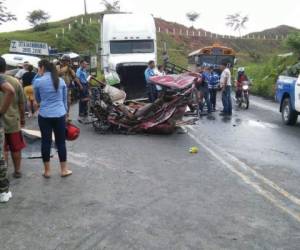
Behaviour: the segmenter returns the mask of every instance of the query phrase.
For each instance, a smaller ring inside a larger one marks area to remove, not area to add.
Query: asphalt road
[[[300,169],[298,149],[300,149],[300,125],[288,127],[282,125],[276,104],[252,96],[250,110],[236,110],[231,120],[225,120],[215,114],[217,120],[200,119],[196,125],[187,127],[187,133],[168,136],[142,135],[97,135],[90,126],[81,125],[81,135],[78,141],[68,144],[69,162],[74,174],[71,178],[63,179],[59,177],[57,157],[53,160],[53,176],[49,181],[41,178],[42,168],[41,160],[24,160],[23,167],[24,177],[20,180],[10,180],[14,198],[7,204],[0,205],[0,230],[1,249],[123,249],[264,249],[300,249],[300,189],[299,185]],[[188,151],[191,146],[199,146],[199,153],[191,155]]]

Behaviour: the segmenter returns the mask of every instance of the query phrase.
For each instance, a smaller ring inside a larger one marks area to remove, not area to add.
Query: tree
[[[289,35],[285,42],[286,46],[291,49],[295,52],[296,52],[299,58],[300,58],[300,32],[299,32],[297,33],[296,33]]]
[[[186,15],[186,16],[191,23],[192,23],[192,28],[195,21],[196,23],[196,20],[200,17],[200,13],[194,12],[196,11],[190,11],[192,12],[188,12]]]
[[[120,0],[102,0],[101,4],[104,5],[105,9],[105,11],[110,12],[120,12]]]
[[[5,0],[1,1],[0,2],[0,26],[3,23],[10,21],[17,20],[16,16],[11,13],[7,10],[7,7],[3,4],[5,4]]]
[[[249,20],[249,18],[246,14],[246,16],[242,16],[240,13],[236,13],[234,14],[229,15],[225,18],[226,20],[226,25],[232,28],[233,30],[238,32],[239,36],[241,36],[241,30],[246,28],[245,25]]]
[[[28,22],[33,26],[36,27],[41,25],[47,23],[50,17],[48,13],[42,10],[35,10],[31,12],[30,11],[27,17]]]

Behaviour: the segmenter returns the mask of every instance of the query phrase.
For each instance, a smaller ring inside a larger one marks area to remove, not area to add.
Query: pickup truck
[[[280,75],[277,81],[276,86],[276,90],[275,99],[280,105],[280,111],[282,115],[282,120],[284,124],[289,125],[296,125],[298,116],[300,113],[300,76],[298,70],[294,71],[287,70]]]

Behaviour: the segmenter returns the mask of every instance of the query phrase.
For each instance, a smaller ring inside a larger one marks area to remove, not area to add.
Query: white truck
[[[144,72],[149,61],[152,60],[156,62],[157,56],[156,33],[156,29],[154,19],[152,15],[131,14],[125,13],[120,13],[116,14],[107,14],[103,15],[101,25],[101,67],[104,72],[105,77],[111,76],[115,73],[117,73],[120,79],[120,85],[126,92],[129,98],[139,98],[145,96],[146,92],[146,85],[144,76]]]

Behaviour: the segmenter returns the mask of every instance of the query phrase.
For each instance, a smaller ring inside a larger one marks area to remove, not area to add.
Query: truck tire
[[[295,125],[297,121],[298,115],[298,113],[292,109],[291,101],[290,98],[286,98],[283,100],[282,107],[282,119],[284,124],[289,125]]]

